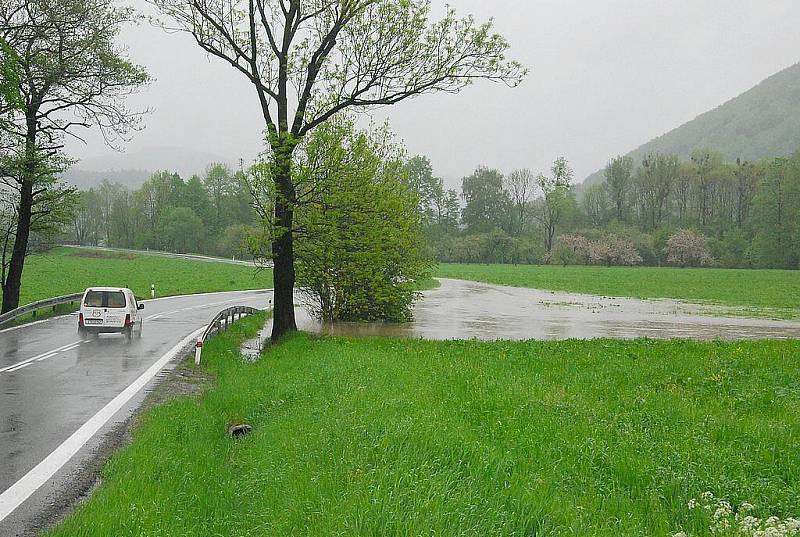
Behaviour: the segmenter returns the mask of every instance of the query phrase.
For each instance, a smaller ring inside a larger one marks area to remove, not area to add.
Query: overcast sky
[[[450,0],[460,14],[473,14],[479,19],[494,17],[496,28],[512,43],[512,55],[531,69],[530,77],[517,89],[482,82],[458,95],[423,96],[377,114],[377,118],[388,117],[395,132],[403,139],[410,153],[429,155],[438,174],[456,180],[482,164],[508,171],[520,166],[544,171],[557,156],[567,156],[580,180],[603,165],[608,158],[630,150],[745,91],[773,73],[800,61],[800,1],[788,0]],[[134,107],[150,107],[153,111],[126,150],[132,152],[155,146],[179,146],[222,156],[232,162],[251,159],[260,151],[263,126],[255,94],[239,74],[217,60],[207,57],[187,35],[171,34],[144,24],[126,30],[121,37],[132,58],[147,68],[156,80],[130,103]],[[89,136],[87,145],[69,144],[70,153],[79,158],[110,154],[97,136]],[[439,11],[446,2],[433,0]],[[131,0],[135,5],[144,6],[143,0]]]

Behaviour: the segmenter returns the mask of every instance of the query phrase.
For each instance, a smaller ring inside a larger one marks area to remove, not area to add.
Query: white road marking
[[[49,354],[48,354],[37,359],[36,361],[43,361],[52,357],[58,354],[57,352],[53,352]]]
[[[11,365],[4,368],[0,369],[0,373],[8,371],[20,365],[34,361],[41,357],[51,353],[55,353],[67,350],[73,349],[82,343],[81,341],[77,341],[49,351],[40,354],[33,357]]]
[[[7,370],[7,372],[14,372],[31,365],[31,362],[27,362],[11,369]]]
[[[206,329],[202,327],[192,333],[171,349],[130,385],[91,418],[41,462],[0,495],[0,523],[53,476],[129,401],[185,347]]]

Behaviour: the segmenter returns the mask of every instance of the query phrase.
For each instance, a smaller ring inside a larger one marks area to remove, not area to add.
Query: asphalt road
[[[145,302],[143,336],[128,342],[124,336],[108,334],[95,339],[78,336],[76,315],[70,315],[0,332],[0,496],[28,474],[93,417],[138,379],[171,349],[193,332],[204,326],[221,310],[234,305],[266,308],[272,297],[272,291],[222,293],[170,298]],[[17,535],[40,506],[26,504],[47,502],[48,492],[69,487],[69,472],[60,472],[57,476],[48,480],[32,497],[4,519],[0,500],[0,535]],[[89,455],[83,449],[69,464],[74,466]],[[103,438],[92,438],[96,446]],[[115,415],[116,422],[127,417]]]

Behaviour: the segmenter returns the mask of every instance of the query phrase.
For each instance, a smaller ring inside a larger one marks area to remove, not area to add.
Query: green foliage
[[[182,252],[195,252],[200,251],[202,243],[206,236],[202,220],[189,207],[169,207],[162,216],[159,222],[159,238],[169,251]]]
[[[414,281],[428,277],[430,263],[425,255],[422,216],[418,191],[422,190],[419,172],[410,183],[407,168],[401,160],[402,153],[386,129],[358,133],[351,118],[339,118],[315,129],[296,150],[293,166],[293,183],[298,186],[294,233],[297,285],[303,290],[313,313],[323,320],[368,321],[378,320],[401,321],[410,319],[412,305],[417,295]],[[251,172],[252,192],[261,193],[259,213],[266,216],[263,234],[255,240],[258,253],[266,256],[275,234],[283,231],[269,227],[274,185],[271,164],[265,163],[255,167]]]
[[[507,214],[510,209],[511,203],[508,193],[504,187],[504,176],[497,170],[484,167],[479,167],[475,172],[462,180],[462,195],[466,204],[462,213],[462,221],[470,233],[484,233],[495,228],[507,228]]]
[[[132,192],[122,185],[104,181],[98,189],[91,189],[81,194],[84,200],[73,220],[72,233],[75,241],[82,245],[103,245],[126,248],[166,250],[184,253],[199,253],[243,258],[247,256],[247,249],[243,247],[247,233],[255,227],[256,216],[250,203],[251,197],[242,174],[231,172],[225,165],[215,164],[210,166],[205,177],[192,176],[186,183],[178,174],[166,171],[155,172],[138,190]]]
[[[790,159],[778,159],[772,163],[758,189],[753,201],[753,208],[755,235],[752,246],[752,254],[759,264],[783,268],[797,268],[800,261],[800,243],[798,243],[798,230],[800,230],[800,152]]]
[[[412,189],[416,192],[419,199],[419,210],[429,236],[438,236],[442,234],[455,232],[458,228],[460,208],[458,201],[458,194],[453,190],[445,190],[442,178],[433,176],[433,170],[429,160],[423,156],[415,156],[408,160],[404,167],[408,178],[408,182]]]
[[[19,59],[16,53],[1,35],[0,37],[0,132],[6,126],[2,124],[7,120],[7,118],[12,117],[13,112],[21,110],[25,104],[19,90],[20,83],[19,64]]]
[[[209,342],[203,353],[204,366],[215,379],[215,386],[200,396],[180,398],[147,412],[134,432],[134,442],[106,464],[100,488],[47,536],[232,535],[243,537],[270,535],[488,535],[669,536],[682,529],[697,537],[713,537],[706,519],[689,510],[688,502],[708,489],[736,504],[752,502],[755,516],[797,516],[800,466],[796,451],[799,434],[799,342],[697,343],[679,341],[455,342],[295,337],[267,349],[260,362],[247,363],[238,358],[240,342],[255,334],[263,319],[249,319]],[[252,434],[233,441],[224,432],[230,419],[252,424]]]

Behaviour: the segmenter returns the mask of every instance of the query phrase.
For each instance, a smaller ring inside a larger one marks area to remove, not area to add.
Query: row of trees
[[[798,268],[800,260],[800,154],[768,161],[725,164],[719,155],[709,151],[696,151],[686,163],[672,155],[650,154],[638,165],[625,156],[613,159],[605,169],[605,181],[582,190],[572,185],[573,173],[564,157],[556,160],[548,174],[534,174],[526,169],[512,171],[507,177],[495,169],[482,167],[463,179],[461,193],[443,191],[441,179],[436,178],[426,157],[416,157],[407,164],[417,178],[428,234],[435,255],[440,261],[521,263],[572,262],[606,262],[611,258],[615,264],[672,264],[668,244],[671,238],[692,229],[707,251],[692,257],[705,265],[714,263],[734,267]],[[585,241],[584,255],[570,256],[577,242]],[[617,251],[617,255],[599,255],[600,250]],[[597,255],[589,255],[589,243]]]
[[[2,312],[17,308],[25,260],[37,238],[57,232],[68,219],[75,200],[74,190],[58,181],[57,177],[71,162],[63,152],[65,136],[79,138],[82,129],[99,128],[110,145],[123,141],[128,133],[137,127],[140,114],[132,113],[124,107],[125,96],[148,82],[148,75],[142,68],[129,61],[114,43],[122,25],[134,18],[131,10],[117,7],[109,0],[4,0],[0,5],[0,147],[0,280],[2,284]]]
[[[202,177],[195,175],[185,181],[177,174],[164,171],[156,173],[137,190],[131,191],[122,185],[105,181],[97,188],[79,193],[79,202],[73,214],[70,240],[83,245],[103,245],[115,247],[190,252],[241,258],[248,254],[245,240],[248,233],[257,226],[257,216],[251,205],[251,199],[244,172],[234,172],[224,164],[211,164]]]

